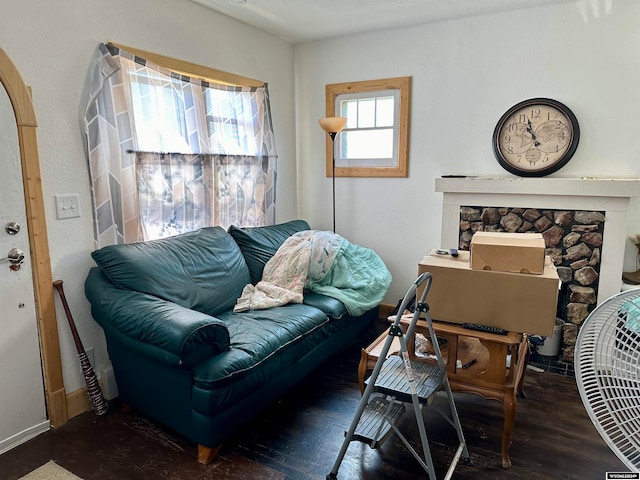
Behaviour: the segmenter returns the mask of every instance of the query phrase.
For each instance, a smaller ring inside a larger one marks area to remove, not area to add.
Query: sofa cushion
[[[267,387],[282,375],[297,376],[300,366],[314,357],[327,355],[325,349],[351,342],[355,337],[355,331],[360,332],[376,318],[374,310],[357,319],[346,314],[340,319],[327,318],[322,311],[310,306],[301,304],[289,304],[285,306],[264,310],[244,312],[240,314],[225,312],[219,318],[226,323],[230,333],[231,342],[230,349],[194,367],[193,372],[194,385],[192,403],[194,410],[205,415],[215,414],[236,404],[246,398],[249,392],[258,392]]]
[[[255,310],[241,313],[223,312],[218,318],[225,323],[229,331],[231,344],[229,349],[195,367],[194,372],[194,383],[204,388],[217,388],[247,374],[250,371],[260,369],[265,362],[279,352],[284,352],[330,320],[323,313],[314,307],[298,304],[289,305],[262,310]],[[279,369],[291,364],[298,358],[285,358]]]
[[[233,308],[244,287],[250,280],[249,272],[241,252],[232,237],[222,227],[209,227],[168,238],[144,242],[108,246],[93,252],[92,257],[111,282],[120,288],[146,293],[175,303],[183,307],[212,315]]]
[[[242,252],[250,273],[251,283],[255,285],[261,280],[265,264],[276,252],[286,239],[297,232],[310,229],[309,224],[303,220],[294,220],[287,222],[271,226],[257,227],[246,227],[242,228],[234,226],[229,227],[228,232],[234,239]]]

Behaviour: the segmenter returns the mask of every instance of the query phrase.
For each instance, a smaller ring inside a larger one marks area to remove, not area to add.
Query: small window
[[[335,176],[376,176],[407,177],[408,120],[410,87],[410,76],[390,79],[327,85],[326,90],[326,98],[327,116],[342,116],[347,118],[347,123],[344,129],[335,139]],[[333,145],[330,139],[327,143],[327,177],[332,175]]]

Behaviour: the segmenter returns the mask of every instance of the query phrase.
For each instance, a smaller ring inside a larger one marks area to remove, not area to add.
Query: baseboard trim
[[[0,441],[0,454],[4,453],[33,438],[42,433],[48,431],[51,427],[49,420],[46,420],[22,431],[4,440]]]
[[[67,411],[68,419],[71,419],[92,409],[92,404],[88,394],[87,386],[85,386],[66,395]],[[102,379],[98,381],[102,389],[103,385]]]
[[[67,409],[67,414],[69,419],[73,418],[77,416],[90,410],[92,405],[88,396],[88,392],[85,386],[66,395]]]
[[[379,307],[379,318],[385,320],[386,320],[393,310],[395,309],[396,305],[386,304],[380,304]]]

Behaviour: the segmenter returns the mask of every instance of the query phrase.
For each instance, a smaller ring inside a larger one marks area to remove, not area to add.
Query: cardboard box
[[[545,242],[541,233],[479,232],[474,234],[471,240],[471,268],[478,270],[488,270],[506,272],[537,274],[543,274],[545,262]]]
[[[445,256],[432,253],[424,257],[419,264],[419,273],[431,272],[433,281],[426,300],[430,308],[431,319],[460,324],[467,322],[492,326],[515,332],[551,336],[555,323],[558,294],[560,284],[556,268],[547,256],[543,273],[538,275],[471,269],[469,263],[469,252],[460,251],[458,257]]]

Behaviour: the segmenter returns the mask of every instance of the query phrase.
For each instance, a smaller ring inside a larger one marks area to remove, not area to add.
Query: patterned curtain
[[[259,157],[236,155],[214,155],[214,161],[216,177],[215,181],[217,188],[217,201],[215,215],[215,224],[224,225],[234,225],[257,226],[265,224],[261,219],[266,216],[271,219],[270,225],[274,224],[275,214],[274,208],[275,202],[275,177],[271,172],[271,158],[265,156]]]
[[[175,73],[110,45],[100,44],[89,89],[90,96],[84,119],[93,200],[96,249],[109,244],[127,243],[176,234],[209,225],[259,226],[273,224],[275,220],[276,153],[267,87],[239,87],[214,84]]]
[[[212,208],[213,190],[212,160],[210,155],[202,154],[162,154],[138,152],[136,162],[136,174],[138,186],[138,196],[139,212],[144,239],[162,238],[211,225],[214,217]]]

